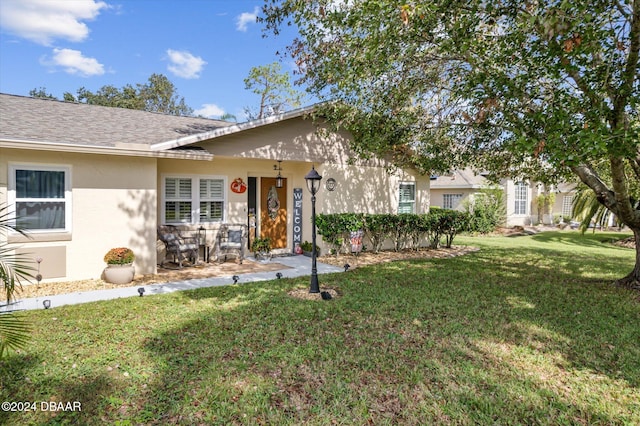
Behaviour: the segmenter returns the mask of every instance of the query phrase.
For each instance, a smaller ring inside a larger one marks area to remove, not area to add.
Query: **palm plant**
[[[604,227],[608,224],[613,213],[603,205],[599,203],[593,190],[585,186],[580,186],[576,189],[576,193],[572,202],[572,217],[580,222],[579,230],[583,233],[587,230],[591,223],[593,223],[597,226]]]
[[[576,193],[573,199],[572,206],[572,217],[580,222],[580,231],[584,233],[592,223],[601,227],[606,227],[612,217],[617,226],[621,226],[622,224],[611,211],[598,201],[595,192],[585,185],[581,183],[576,187]],[[629,186],[628,190],[631,198],[631,203],[637,210],[640,206],[640,181],[633,179],[629,179]],[[592,166],[609,185],[612,178],[610,172],[606,167],[606,162],[602,161]],[[637,175],[634,165],[627,163],[625,173],[629,176]]]
[[[21,288],[21,281],[31,279],[34,268],[29,265],[29,261],[26,257],[15,253],[12,245],[8,243],[5,237],[0,242],[0,290],[6,298],[7,305],[13,300],[15,295]],[[15,313],[0,313],[0,359],[11,349],[18,349],[24,347],[29,337],[30,327],[24,318]],[[0,233],[6,234],[10,229],[26,236],[25,232],[16,227],[10,220],[9,210],[7,204],[0,204]]]

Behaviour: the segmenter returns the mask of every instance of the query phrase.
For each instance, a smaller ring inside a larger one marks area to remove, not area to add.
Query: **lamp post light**
[[[308,188],[312,196],[311,198],[312,206],[312,267],[310,287],[310,293],[320,293],[317,273],[317,260],[316,237],[316,209],[315,211],[316,194],[320,187],[320,181],[322,180],[322,176],[317,173],[313,165],[311,170],[305,177]]]

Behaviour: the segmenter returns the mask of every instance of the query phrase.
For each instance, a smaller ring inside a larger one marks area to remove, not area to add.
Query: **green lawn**
[[[0,424],[334,424],[456,424],[640,424],[640,302],[637,295],[609,284],[633,268],[634,251],[605,243],[622,234],[555,232],[526,237],[460,237],[455,243],[480,247],[481,251],[458,258],[390,263],[320,277],[321,285],[338,288],[342,297],[329,301],[302,301],[286,295],[289,289],[308,286],[308,278],[278,280],[157,296],[136,297],[25,313],[35,328],[32,342],[25,351],[0,360],[0,393],[3,401],[38,402],[35,412],[0,412]],[[81,412],[42,412],[40,401],[81,402]]]

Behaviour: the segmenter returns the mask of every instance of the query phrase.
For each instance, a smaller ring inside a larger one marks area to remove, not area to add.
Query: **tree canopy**
[[[630,180],[640,180],[639,56],[640,46],[640,0],[603,1],[504,0],[499,2],[442,0],[400,3],[390,0],[366,1],[268,0],[263,9],[265,27],[277,34],[283,25],[296,25],[300,34],[288,51],[298,65],[302,80],[315,95],[328,102],[324,113],[335,125],[347,127],[354,134],[354,148],[363,155],[379,155],[392,159],[397,165],[414,167],[425,174],[470,165],[504,177],[541,179],[547,182],[576,176],[597,194],[597,199],[634,231],[640,244],[640,213],[629,199]],[[603,179],[595,165],[604,161],[611,180]],[[640,250],[634,278],[640,277]]]
[[[149,78],[147,83],[134,85],[128,84],[120,88],[110,85],[103,86],[94,93],[83,87],[77,90],[77,97],[68,92],[64,92],[64,100],[68,102],[81,102],[96,105],[143,110],[173,115],[188,116],[193,114],[193,109],[186,105],[184,98],[179,96],[173,83],[164,75],[154,73]],[[45,88],[30,90],[30,95],[36,97],[56,98],[50,94],[47,94]]]
[[[287,107],[297,107],[301,105],[302,94],[294,89],[291,84],[289,74],[282,71],[281,65],[277,61],[267,65],[252,67],[248,76],[244,81],[245,85],[245,89],[249,90],[260,97],[260,102],[257,113],[253,108],[245,107],[245,112],[249,119],[258,119],[284,112]]]

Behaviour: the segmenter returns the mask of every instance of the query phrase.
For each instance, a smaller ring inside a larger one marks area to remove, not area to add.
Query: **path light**
[[[234,284],[237,284],[239,279],[239,276],[237,275],[233,275],[232,277]]]
[[[51,300],[47,299],[46,298],[43,302],[44,309],[49,309],[51,305]]]
[[[281,279],[283,275],[281,274],[283,273],[277,272],[276,275],[277,279]]]
[[[137,289],[137,293],[138,292],[140,297],[142,297],[145,292],[145,288],[143,287],[141,287]]]
[[[342,267],[344,267],[344,271],[347,272],[349,270],[350,266],[351,265],[347,263]]]
[[[312,196],[311,198],[312,206],[312,269],[310,287],[310,293],[320,293],[317,273],[317,259],[316,236],[316,211],[315,207],[316,199],[316,194],[320,187],[320,183],[322,179],[322,176],[318,174],[313,165],[312,164],[312,169],[305,177],[308,188]]]
[[[37,259],[36,257],[37,267],[37,273],[36,278],[37,282],[38,287],[43,277],[41,273],[40,272],[40,265],[43,260],[43,258],[39,257]]]

